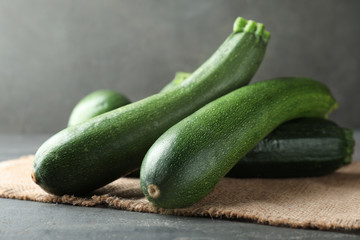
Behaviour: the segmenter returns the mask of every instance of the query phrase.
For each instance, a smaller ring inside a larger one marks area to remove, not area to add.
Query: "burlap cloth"
[[[56,196],[46,193],[31,180],[30,174],[32,167],[33,155],[0,163],[0,197],[51,203],[59,203],[83,206],[107,206],[113,208],[132,211],[171,214],[190,216],[205,216],[252,221],[264,224],[306,228],[315,228],[323,230],[337,229],[355,230],[360,229],[360,163],[356,162],[342,168],[336,172],[325,177],[289,179],[240,179],[224,178],[206,198],[189,208],[169,210],[157,208],[145,199],[140,189],[139,179],[122,178],[96,191],[90,197]]]

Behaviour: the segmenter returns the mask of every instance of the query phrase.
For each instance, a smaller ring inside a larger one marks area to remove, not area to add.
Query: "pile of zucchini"
[[[157,94],[133,103],[120,93],[106,90],[97,91],[82,99],[76,106],[71,114],[67,128],[54,135],[43,144],[36,152],[32,175],[33,180],[47,192],[58,195],[68,194],[81,195],[86,194],[113,181],[120,177],[128,175],[140,169],[140,180],[142,192],[155,205],[165,208],[179,208],[191,205],[203,198],[212,190],[222,177],[300,177],[319,176],[330,173],[351,162],[354,143],[352,130],[340,127],[332,121],[326,120],[328,114],[337,107],[337,103],[326,86],[318,81],[302,77],[285,77],[248,84],[262,62],[270,36],[263,24],[238,17],[234,24],[233,31],[215,53],[193,73],[179,72],[171,82]]]

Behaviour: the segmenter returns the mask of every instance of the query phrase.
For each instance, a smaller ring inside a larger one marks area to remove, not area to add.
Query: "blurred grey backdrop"
[[[60,0],[56,1],[44,0],[2,0],[0,4],[0,133],[54,133],[64,128],[72,108],[83,97],[92,91],[100,89],[113,89],[126,94],[131,100],[135,101],[156,93],[173,78],[175,71],[193,71],[216,50],[231,31],[234,19],[239,16],[265,23],[272,36],[264,61],[253,82],[274,77],[295,75],[312,77],[328,85],[341,105],[330,117],[345,127],[360,128],[359,112],[360,106],[360,0],[307,0],[299,1],[277,0],[233,0],[170,0],[108,0],[104,1],[92,0]]]

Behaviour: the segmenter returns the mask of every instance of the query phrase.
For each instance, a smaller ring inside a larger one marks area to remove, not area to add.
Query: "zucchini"
[[[226,177],[243,178],[251,178],[255,177],[268,178],[308,177],[320,176],[333,172],[342,166],[351,162],[351,157],[354,147],[353,130],[339,127],[336,123],[329,120],[318,118],[300,118],[285,123],[279,126],[262,140],[248,153],[227,173]]]
[[[144,159],[141,167],[140,176],[141,189],[147,198],[156,205],[165,208],[179,208],[191,205],[206,196],[234,165],[262,139],[282,123],[289,120],[302,117],[313,117],[324,118],[331,111],[337,107],[337,103],[326,86],[319,82],[305,78],[281,78],[259,82],[243,87],[213,101],[176,124],[168,130],[151,146]]]
[[[303,118],[284,123],[277,128],[262,140],[231,169],[226,175],[226,177],[241,178],[252,178],[256,177],[267,178],[311,177],[324,175],[332,172],[351,161],[351,157],[354,145],[353,132],[351,129],[341,128],[333,122],[328,120],[317,118]],[[177,77],[162,89],[162,91],[167,91],[175,87],[184,81],[192,73],[182,72],[176,72]]]
[[[47,192],[58,195],[69,194],[84,194],[96,189],[140,167],[143,158],[147,151],[159,136],[173,125],[209,102],[248,83],[257,70],[263,58],[270,35],[264,28],[263,24],[241,18],[237,18],[234,24],[233,32],[210,58],[202,65],[185,81],[172,90],[154,95],[139,101],[100,115],[84,122],[65,129],[56,134],[42,144],[36,153],[33,168],[32,177],[35,182]]]
[[[77,103],[72,112],[69,119],[68,123],[68,127],[72,126],[85,121],[89,119],[120,107],[129,104],[130,100],[122,94],[112,90],[98,90],[93,92],[86,96]]]

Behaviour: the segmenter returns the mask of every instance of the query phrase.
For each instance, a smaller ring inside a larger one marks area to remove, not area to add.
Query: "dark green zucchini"
[[[142,163],[140,175],[141,189],[147,198],[156,205],[165,208],[179,208],[188,206],[198,201],[207,195],[232,167],[264,138],[277,127],[289,120],[302,117],[312,117],[323,118],[337,106],[337,102],[332,96],[327,87],[321,83],[307,78],[282,78],[258,82],[238,89],[213,101],[176,124],[168,130],[151,146]]]
[[[47,192],[58,195],[67,194],[84,194],[96,189],[140,167],[143,158],[147,151],[157,138],[170,127],[206,104],[231,91],[247,84],[256,72],[263,58],[270,35],[264,29],[264,25],[250,20],[239,18],[234,23],[233,32],[212,56],[189,77],[177,87],[172,90],[154,95],[139,101],[100,115],[81,123],[63,130],[46,141],[38,150],[35,156],[32,176],[33,180]]]
[[[328,120],[317,118],[304,118],[293,120],[282,124],[261,141],[234,166],[226,176],[238,178],[252,178],[256,177],[267,178],[308,177],[320,176],[333,172],[342,166],[351,162],[351,157],[354,146],[353,131],[349,129],[339,127],[336,123]]]

